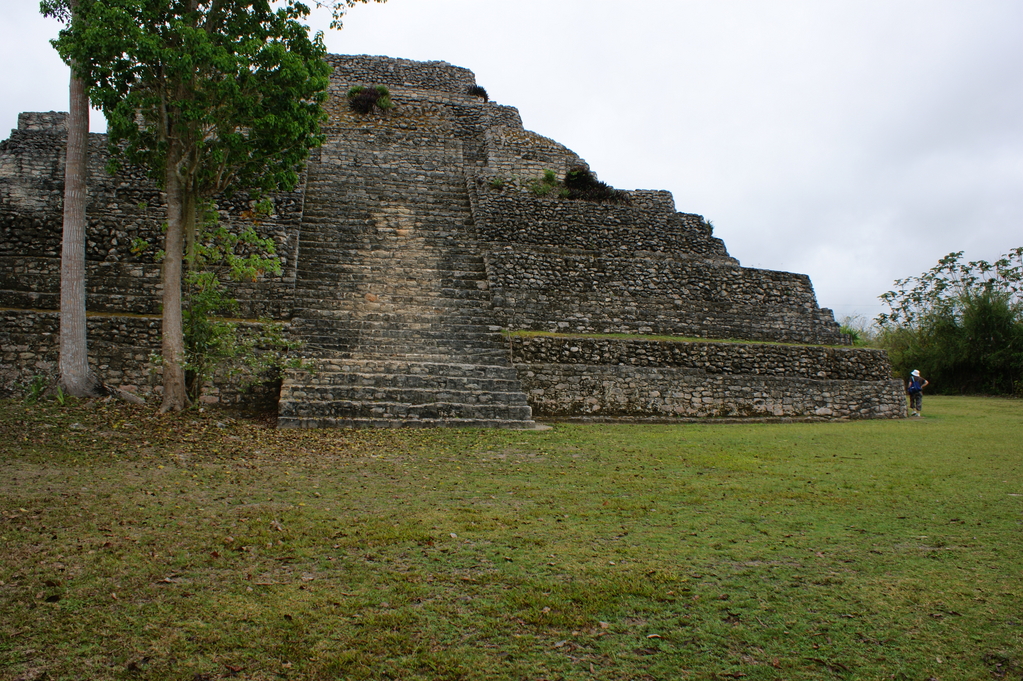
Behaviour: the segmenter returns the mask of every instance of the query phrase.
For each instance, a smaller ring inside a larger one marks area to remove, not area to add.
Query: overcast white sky
[[[330,31],[323,12],[311,18],[333,52],[447,61],[473,70],[494,101],[518,107],[526,127],[563,143],[585,158],[601,179],[619,188],[672,190],[679,210],[704,214],[742,265],[810,274],[822,306],[834,308],[837,318],[858,313],[871,318],[883,309],[877,299],[899,277],[921,273],[950,251],[965,250],[968,259],[992,259],[1023,243],[1023,0],[660,0],[393,0],[352,9],[342,32]],[[57,23],[39,16],[36,0],[0,0],[0,136],[15,126],[18,111],[67,110],[67,71],[46,41],[56,33]],[[94,129],[103,130],[101,117],[94,115]]]

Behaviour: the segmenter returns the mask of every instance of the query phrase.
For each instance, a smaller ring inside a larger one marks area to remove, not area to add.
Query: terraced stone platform
[[[434,154],[432,170],[391,166],[381,173],[351,163],[357,154],[350,137],[362,135],[375,124],[345,111],[311,166],[299,244],[300,260],[296,280],[292,333],[304,343],[310,371],[290,371],[282,384],[278,423],[282,427],[418,427],[449,426],[529,428],[536,427],[499,327],[494,323],[484,255],[476,243],[460,148],[447,147]],[[409,138],[376,142],[375,155],[404,156]]]
[[[274,196],[274,215],[253,224],[246,196],[220,197],[221,216],[232,228],[252,227],[275,243],[284,271],[269,279],[232,285],[245,319],[272,318],[303,344],[306,369],[284,375],[277,407],[281,427],[417,427],[450,426],[535,428],[535,419],[665,420],[697,418],[895,418],[906,414],[904,397],[883,352],[848,347],[831,311],[818,305],[808,276],[740,266],[701,215],[678,212],[670,192],[632,189],[624,202],[574,200],[557,191],[530,191],[543,176],[561,181],[570,169],[589,167],[572,149],[525,129],[517,111],[474,94],[474,73],[449,64],[367,56],[330,55],[331,77],[324,145],[315,150],[297,189]],[[55,368],[65,113],[25,113],[0,150],[0,391]],[[159,190],[136,169],[108,176],[103,136],[91,137],[87,253],[90,360],[110,385],[125,385],[143,394],[160,391],[148,356],[159,349],[160,265],[150,251],[131,249],[140,240],[161,244],[164,210]],[[349,109],[346,93],[353,85],[389,87],[394,109],[358,114]],[[208,401],[244,405],[250,396],[242,385],[221,382],[204,397]],[[605,334],[624,334],[629,341],[602,339]],[[546,334],[527,338],[515,331]]]

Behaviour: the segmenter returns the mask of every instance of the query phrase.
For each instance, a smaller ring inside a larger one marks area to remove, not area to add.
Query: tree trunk
[[[183,229],[185,241],[186,267],[192,268],[195,255],[196,230],[198,221],[197,212],[197,197],[195,191],[190,190],[185,192],[185,199],[183,203]]]
[[[61,264],[59,344],[59,384],[64,392],[76,397],[83,397],[96,394],[97,382],[89,367],[87,348],[85,286],[85,254],[87,171],[89,104],[85,84],[76,74],[72,63],[69,90],[70,94],[66,156]]]
[[[177,155],[172,148],[169,153],[165,174],[165,186],[167,209],[167,227],[163,268],[163,317],[162,338],[164,399],[159,412],[180,411],[188,405],[186,390],[185,373],[183,365],[185,358],[182,313],[182,263],[183,259],[186,198],[186,190],[178,174]],[[172,147],[178,143],[171,141]]]

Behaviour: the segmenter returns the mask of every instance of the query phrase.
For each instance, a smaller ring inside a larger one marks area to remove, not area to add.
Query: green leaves
[[[370,0],[337,0],[322,2],[318,0],[315,5],[319,8],[330,8],[333,18],[329,28],[340,30],[342,27],[342,19],[347,9],[351,8],[361,2],[367,2]],[[386,2],[386,0],[373,0],[374,2],[381,3]],[[308,12],[304,5],[297,5],[303,8]]]
[[[903,375],[914,369],[920,369],[938,391],[1014,394],[1023,390],[1023,247],[1017,247],[993,263],[981,260],[962,263],[962,252],[950,253],[923,275],[895,281],[899,288],[879,296],[891,311],[878,317],[877,321],[882,330],[879,340],[891,357],[896,374]]]
[[[298,22],[308,14],[308,7],[292,0],[273,5],[265,0],[68,0],[76,10],[54,45],[88,86],[91,101],[105,112],[113,167],[124,160],[142,167],[165,191],[167,207],[163,301],[164,411],[180,410],[187,403],[182,357],[188,357],[196,396],[211,365],[206,360],[232,354],[233,329],[209,323],[209,314],[227,302],[220,293],[220,280],[198,261],[205,256],[194,248],[198,204],[219,194],[246,190],[257,194],[294,187],[309,149],[321,143],[320,129],[329,71],[322,36],[310,37],[307,27]],[[255,256],[233,256],[236,247],[248,245],[250,254],[261,251],[253,235],[239,235],[235,241],[226,230],[211,235],[209,261],[224,264],[233,278],[256,278],[272,264]],[[192,296],[184,319],[181,314],[181,270],[182,244],[194,268],[186,283]],[[191,333],[190,348],[183,347],[182,322]],[[55,3],[42,9],[58,13],[64,5]]]
[[[208,202],[202,206],[203,219],[198,228],[194,248],[184,280],[185,298],[183,311],[186,369],[191,375],[189,383],[190,400],[197,400],[218,369],[230,376],[244,374],[254,380],[294,364],[290,353],[299,345],[285,338],[282,325],[267,321],[244,326],[223,318],[237,312],[238,302],[229,295],[223,281],[255,281],[267,274],[278,275],[281,271],[280,260],[276,257],[273,239],[261,237],[251,225],[235,233],[220,223],[214,204]],[[257,202],[243,217],[257,219],[273,214],[273,203],[265,199]]]
[[[62,31],[56,45],[62,56],[79,64],[84,78],[91,84],[90,98],[107,115],[112,153],[124,159],[144,166],[155,181],[163,183],[169,140],[177,140],[186,151],[181,159],[172,159],[190,189],[204,198],[239,186],[266,191],[293,187],[308,150],[322,141],[318,131],[329,73],[321,35],[312,37],[299,21],[309,10],[297,2],[273,10],[268,3],[251,1],[215,2],[208,0],[82,0],[78,19]]]
[[[986,295],[1004,297],[1009,304],[1020,304],[1023,300],[1023,247],[1017,247],[993,263],[982,260],[962,263],[963,251],[951,253],[940,259],[937,265],[921,275],[894,281],[898,289],[887,292],[878,297],[890,308],[890,312],[880,315],[877,319],[879,326],[898,325],[914,326],[930,314],[960,314],[958,307],[968,298]]]
[[[347,94],[351,110],[361,114],[367,114],[376,107],[384,111],[391,109],[394,105],[390,97],[390,91],[385,85],[379,85],[368,88],[357,84],[349,89]]]

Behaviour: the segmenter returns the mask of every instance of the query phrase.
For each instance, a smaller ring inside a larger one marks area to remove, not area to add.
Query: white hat
[[[911,372],[911,375],[914,376],[918,377],[920,376],[920,372],[919,370],[915,370]]]

